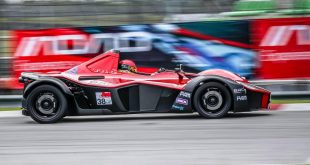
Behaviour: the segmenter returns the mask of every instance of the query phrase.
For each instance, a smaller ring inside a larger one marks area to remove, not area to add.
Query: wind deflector
[[[78,74],[89,73],[116,73],[118,68],[119,58],[119,52],[112,50],[111,50],[96,57],[88,61],[83,63],[78,66]]]

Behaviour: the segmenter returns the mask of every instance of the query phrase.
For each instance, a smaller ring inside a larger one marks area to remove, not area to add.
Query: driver
[[[119,62],[119,71],[124,72],[128,72],[137,73],[137,68],[135,64],[132,60],[123,60]]]

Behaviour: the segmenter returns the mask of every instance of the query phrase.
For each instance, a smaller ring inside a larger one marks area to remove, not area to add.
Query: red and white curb
[[[299,104],[271,104],[270,109],[271,110],[263,110],[266,111],[296,111],[294,112],[301,111],[310,111],[310,103],[301,103]],[[11,117],[21,117],[23,116],[20,110],[16,111],[0,111],[0,118]]]

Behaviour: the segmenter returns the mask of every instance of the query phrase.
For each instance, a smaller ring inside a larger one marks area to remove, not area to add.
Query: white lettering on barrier
[[[284,46],[288,45],[289,41],[291,40],[295,33],[297,34],[296,37],[296,45],[310,45],[310,26],[308,25],[286,25],[284,26],[271,26],[267,31],[262,40],[260,44],[260,46]]]
[[[102,52],[112,49],[118,49],[122,52],[133,52],[150,51],[152,48],[152,41],[151,34],[147,32],[127,32],[123,33],[109,33],[93,34],[89,36],[81,34],[73,35],[48,36],[32,37],[26,37],[22,39],[17,48],[14,56],[37,56],[42,49],[44,55],[67,55],[88,54],[92,54],[101,52],[100,48],[103,46]],[[71,41],[72,45],[72,48],[69,48],[68,41]],[[133,44],[129,44],[132,42]]]

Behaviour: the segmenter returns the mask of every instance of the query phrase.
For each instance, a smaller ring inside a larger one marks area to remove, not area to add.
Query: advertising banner
[[[258,70],[259,74],[259,78],[264,79],[272,79],[285,78],[283,79],[310,78],[310,17],[302,17],[300,18],[287,18],[265,19],[254,20],[251,26],[252,28],[252,37],[258,53],[260,59],[261,65]]]
[[[139,71],[150,72],[154,72],[160,67],[164,67],[169,69],[173,69],[179,64],[183,64],[185,71],[197,72],[208,69],[216,68],[228,70],[246,77],[253,77],[253,71],[256,66],[256,57],[255,52],[250,49],[249,21],[223,21],[219,22],[203,22],[164,24],[138,25],[131,25],[100,27],[91,27],[37,30],[13,31],[12,33],[15,39],[13,43],[14,50],[13,71],[13,75],[17,78],[21,72],[39,72],[64,71],[93,57],[111,49],[120,49],[121,59],[130,59],[135,61],[138,66]]]

